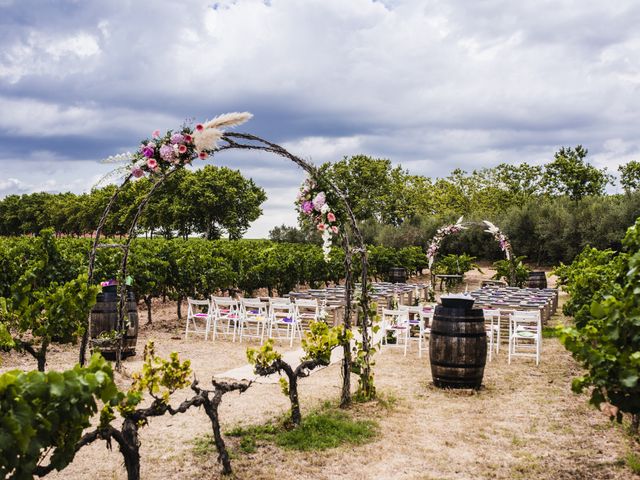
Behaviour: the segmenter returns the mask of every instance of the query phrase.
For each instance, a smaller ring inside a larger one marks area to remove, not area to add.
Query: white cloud
[[[25,41],[19,41],[8,47],[0,58],[0,79],[5,78],[11,83],[16,83],[23,77],[29,75],[51,75],[64,77],[86,70],[91,57],[97,56],[101,50],[96,37],[84,32],[79,32],[72,35],[58,36],[51,36],[32,30]]]
[[[0,142],[15,149],[16,136],[31,150],[42,149],[40,137],[51,141],[52,164],[68,157],[90,160],[92,156],[73,142],[113,141],[113,153],[132,147],[151,130],[176,127],[186,116],[208,117],[230,110],[251,110],[257,117],[242,129],[278,141],[299,156],[320,163],[359,153],[392,159],[416,173],[442,177],[458,166],[469,170],[504,162],[528,161],[536,164],[549,160],[560,146],[586,145],[593,163],[615,170],[619,163],[640,158],[640,143],[636,140],[640,114],[640,34],[637,29],[640,4],[631,0],[604,3],[596,0],[517,2],[442,0],[305,0],[223,0],[214,4],[206,0],[135,2],[76,2],[72,16],[52,7],[0,0],[0,7],[21,10],[25,16],[20,24],[8,22],[0,43],[0,111],[11,113],[0,116]],[[215,162],[239,168],[278,197],[277,189],[296,188],[304,174],[263,156],[248,155],[236,157],[224,151]],[[269,201],[259,227],[265,232],[293,211]],[[61,186],[66,183],[60,171],[54,175]]]

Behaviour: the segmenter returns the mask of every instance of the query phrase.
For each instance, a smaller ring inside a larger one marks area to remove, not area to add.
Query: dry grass
[[[622,431],[600,413],[588,406],[586,396],[572,395],[569,382],[580,370],[556,338],[545,339],[542,364],[538,367],[530,360],[521,360],[507,366],[505,351],[486,366],[483,388],[479,392],[441,390],[432,386],[427,354],[420,360],[415,350],[405,358],[400,351],[389,350],[378,356],[375,371],[375,382],[383,397],[383,402],[354,406],[351,411],[356,418],[374,418],[380,426],[380,435],[371,443],[328,450],[319,453],[284,450],[272,445],[261,446],[252,454],[241,453],[236,439],[229,439],[237,478],[266,479],[484,479],[629,479],[635,474],[624,464],[631,450],[638,452]],[[211,432],[204,412],[195,410],[181,416],[157,418],[142,430],[142,479],[193,478],[220,478],[214,451],[207,457],[196,451],[194,440]],[[143,327],[139,345],[150,339],[155,340],[158,354],[165,355],[174,350],[183,358],[191,358],[196,376],[202,380],[245,363],[245,345],[225,341],[207,342],[200,338],[185,340],[173,309],[158,304],[153,328]],[[265,422],[283,414],[289,406],[278,384],[254,384],[245,394],[227,394],[221,407],[224,428]],[[96,478],[125,479],[126,475],[118,451],[108,451],[102,442],[82,450],[67,469],[48,478],[92,479]],[[308,411],[325,401],[338,399],[341,381],[338,366],[331,366],[300,382],[302,409]],[[66,368],[76,361],[76,349],[56,348],[50,357],[49,368]],[[12,354],[3,358],[3,368],[33,368],[34,364],[28,357]],[[141,364],[140,355],[125,362],[128,372],[136,370]],[[186,390],[175,395],[176,403],[190,394]],[[118,380],[124,387],[128,382],[125,375]]]

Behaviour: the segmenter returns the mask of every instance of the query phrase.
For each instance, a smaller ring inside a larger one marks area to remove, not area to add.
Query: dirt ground
[[[405,358],[400,350],[387,350],[376,356],[375,383],[380,393],[390,406],[375,404],[355,405],[352,410],[357,417],[373,417],[380,425],[380,435],[371,443],[311,453],[285,451],[273,446],[262,446],[253,454],[241,453],[234,439],[229,439],[236,478],[267,479],[549,479],[629,479],[634,475],[623,462],[630,449],[640,452],[621,428],[587,404],[587,397],[573,394],[570,389],[571,379],[581,371],[555,337],[543,340],[542,363],[537,368],[532,360],[518,359],[508,366],[505,347],[486,367],[483,388],[478,391],[446,391],[433,387],[427,352],[420,360],[415,347]],[[210,433],[210,425],[204,411],[193,409],[184,415],[155,418],[141,431],[142,479],[187,479],[220,478],[214,450],[208,458],[194,453],[194,440]],[[157,304],[154,309],[154,324],[141,329],[138,345],[139,353],[147,340],[155,340],[157,352],[164,356],[176,350],[183,359],[191,359],[195,375],[204,383],[213,375],[245,364],[246,345],[219,339],[213,342],[197,338],[184,339],[183,322],[176,319],[175,305]],[[289,405],[278,384],[256,384],[243,394],[232,393],[225,396],[220,410],[224,428],[265,422],[286,412]],[[61,472],[48,476],[54,479],[126,479],[120,452],[108,450],[102,441],[80,450],[71,465]],[[339,366],[333,365],[300,381],[300,391],[303,414],[326,400],[338,400],[341,382]],[[48,369],[61,369],[72,366],[77,359],[77,349],[54,347],[49,358]],[[35,368],[35,363],[28,357],[10,353],[2,358],[2,370],[14,368]],[[126,373],[135,371],[141,364],[141,354],[125,361],[126,371],[118,380],[123,388],[128,384]],[[469,289],[491,273],[485,270],[485,275],[468,275]],[[190,395],[189,390],[174,395],[174,405]],[[558,315],[553,321],[564,321]]]

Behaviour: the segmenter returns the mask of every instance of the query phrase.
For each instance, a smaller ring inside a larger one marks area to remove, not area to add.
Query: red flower
[[[203,131],[204,129],[204,128],[203,124],[197,124],[195,127],[196,131]]]

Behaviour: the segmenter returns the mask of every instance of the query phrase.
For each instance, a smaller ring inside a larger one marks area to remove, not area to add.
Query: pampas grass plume
[[[203,130],[194,132],[193,136],[195,147],[197,152],[210,149],[215,149],[218,141],[222,137],[223,133],[222,131],[215,128],[206,128]]]
[[[233,112],[220,115],[204,123],[205,130],[209,129],[231,127],[239,125],[244,123],[253,117],[252,113],[246,112]]]

